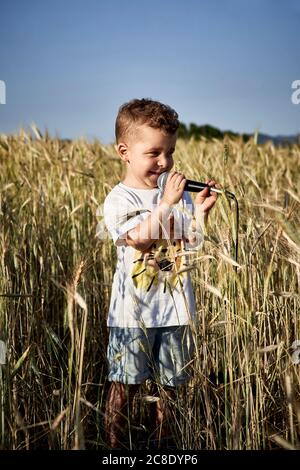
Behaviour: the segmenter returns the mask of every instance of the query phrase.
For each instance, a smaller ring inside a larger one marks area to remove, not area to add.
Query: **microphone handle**
[[[223,191],[217,188],[211,187],[207,184],[193,181],[191,180],[187,180],[185,186],[185,190],[191,192],[199,192],[206,188],[207,187],[211,190],[209,191],[215,192],[221,194],[222,192]]]

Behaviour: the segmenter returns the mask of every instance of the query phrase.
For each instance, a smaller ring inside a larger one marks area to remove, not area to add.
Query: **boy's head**
[[[116,140],[117,144],[121,141],[135,137],[138,129],[141,125],[145,124],[152,128],[160,130],[167,134],[171,135],[175,134],[179,126],[178,115],[172,108],[159,102],[149,99],[133,99],[127,103],[123,104],[119,109],[115,127]]]
[[[148,99],[134,99],[120,107],[116,121],[116,149],[120,157],[127,165],[127,170],[124,183],[132,187],[143,189],[151,189],[157,187],[157,181],[159,174],[165,171],[169,171],[173,165],[173,159],[172,155],[174,151],[177,137],[177,130],[179,126],[178,115],[172,108],[159,102]]]

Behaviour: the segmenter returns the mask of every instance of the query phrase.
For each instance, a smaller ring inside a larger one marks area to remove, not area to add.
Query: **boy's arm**
[[[159,204],[155,209],[150,216],[134,228],[128,231],[126,235],[126,243],[138,250],[143,251],[149,248],[154,242],[160,238],[160,234],[163,229],[168,229],[169,220],[168,219],[172,210],[172,206],[178,202],[181,198],[183,193],[186,180],[182,174],[173,171],[169,173],[163,197]],[[193,235],[193,228],[189,235],[189,241],[192,245],[198,240],[199,232],[205,233],[206,225],[209,211],[215,203],[217,197],[217,193],[210,194],[209,189],[207,188],[197,194],[195,201],[195,221],[196,235]],[[210,180],[206,182],[210,186],[215,185],[215,180]]]
[[[168,219],[170,214],[172,210],[172,206],[167,203],[162,199],[159,204],[154,210],[149,217],[132,229],[127,232],[126,237],[126,242],[128,246],[131,246],[140,251],[143,251],[150,247],[154,242],[160,238],[162,230],[167,230],[169,222]]]
[[[205,189],[198,193],[195,199],[195,205],[194,216],[189,233],[189,237],[190,248],[192,248],[195,243],[198,245],[198,240],[199,234],[206,235],[207,224],[209,212],[215,203],[217,199],[218,195],[214,192],[210,193],[209,189],[205,187]],[[206,183],[210,186],[215,186],[215,180],[207,180]]]
[[[204,235],[206,234],[206,230],[208,217],[208,212],[203,212],[199,206],[197,205],[194,212],[194,216],[190,225],[188,232],[187,240],[189,244],[189,248],[199,247],[200,243],[202,244],[204,240]]]
[[[154,242],[160,238],[160,229],[162,230],[166,228],[169,223],[168,219],[171,213],[173,205],[177,203],[181,199],[184,189],[185,181],[186,181],[183,175],[172,170],[168,176],[162,199],[150,216],[133,229],[127,232],[126,241],[128,245],[133,247],[138,250],[143,251],[150,247]]]

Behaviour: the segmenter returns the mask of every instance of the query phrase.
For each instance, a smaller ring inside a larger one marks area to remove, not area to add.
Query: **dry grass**
[[[1,257],[0,288],[0,339],[8,345],[7,365],[0,365],[0,446],[4,449],[37,449],[104,448],[103,414],[107,385],[106,349],[107,341],[106,316],[116,256],[111,240],[100,241],[96,236],[96,210],[112,187],[121,179],[123,168],[112,147],[103,147],[99,142],[89,143],[82,141],[65,142],[42,135],[35,129],[35,139],[24,132],[14,136],[0,136],[0,253]],[[228,154],[224,159],[224,142],[178,142],[175,156],[176,164],[190,179],[201,180],[212,176],[226,188],[234,192],[240,202],[239,267],[232,262],[235,225],[228,201],[220,197],[211,215],[204,249],[194,255],[193,279],[196,291],[199,323],[194,332],[197,346],[193,380],[178,396],[173,408],[174,438],[179,449],[240,449],[299,448],[300,433],[299,366],[292,361],[292,343],[300,337],[299,295],[300,269],[299,204],[300,200],[298,171],[300,147],[276,148],[270,143],[260,147],[253,142],[228,141]]]

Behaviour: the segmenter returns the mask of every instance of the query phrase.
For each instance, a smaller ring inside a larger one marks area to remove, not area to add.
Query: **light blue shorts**
[[[164,385],[175,387],[188,381],[191,377],[190,367],[194,350],[194,344],[192,335],[189,325],[177,326],[140,329],[142,328],[134,328],[110,327],[109,341],[107,353],[109,368],[108,380],[128,384],[142,384],[148,377]]]

